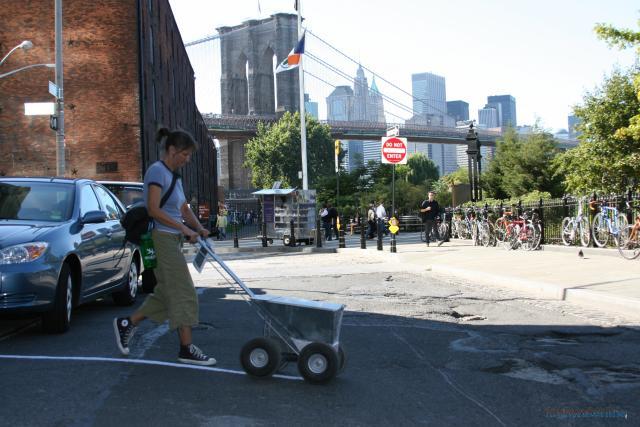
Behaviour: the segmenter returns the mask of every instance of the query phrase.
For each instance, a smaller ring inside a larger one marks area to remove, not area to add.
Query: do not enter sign
[[[381,162],[387,164],[407,164],[407,138],[391,137],[386,137],[382,138],[381,151]]]

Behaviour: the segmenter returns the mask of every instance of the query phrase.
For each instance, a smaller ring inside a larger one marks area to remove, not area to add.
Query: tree
[[[414,185],[418,185],[437,181],[439,177],[439,172],[436,164],[430,159],[422,153],[415,153],[410,155],[407,161],[408,172],[406,176],[406,181],[407,181]]]
[[[579,145],[560,156],[556,162],[560,173],[564,175],[565,182],[569,191],[584,194],[592,191],[605,192],[622,192],[630,184],[640,176],[640,140],[630,125],[640,110],[640,102],[633,80],[638,76],[638,67],[627,71],[615,70],[612,75],[606,78],[602,86],[584,96],[582,105],[574,107],[575,114],[582,120],[578,128],[581,133]]]
[[[508,129],[501,140],[497,141],[495,158],[490,162],[487,172],[482,175],[482,182],[487,195],[494,198],[517,197],[535,190],[549,192],[554,195],[561,195],[563,191],[562,180],[556,173],[556,168],[553,161],[559,151],[552,135],[536,127],[532,133],[523,137],[518,136],[513,129]]]
[[[622,49],[636,47],[636,65],[640,56],[640,32],[627,29],[617,29],[609,25],[603,24],[596,24],[595,31],[598,37],[605,41],[612,47],[616,47]],[[636,141],[640,140],[640,111],[636,110],[635,114],[629,118],[629,122],[628,126],[623,126],[616,130],[614,136],[619,140],[624,141],[630,138]],[[640,100],[640,73],[636,70],[633,74],[633,83],[637,98]],[[640,26],[640,19],[637,24]]]
[[[299,113],[292,114],[287,111],[279,121],[271,125],[259,123],[256,137],[249,140],[246,146],[246,159],[244,166],[250,169],[252,173],[252,183],[257,188],[270,188],[275,181],[281,181],[284,187],[302,187],[301,182],[298,176],[298,171],[302,170]],[[307,150],[308,182],[310,188],[314,188],[321,177],[334,173],[334,148],[329,126],[321,124],[308,114],[306,118],[307,134]]]

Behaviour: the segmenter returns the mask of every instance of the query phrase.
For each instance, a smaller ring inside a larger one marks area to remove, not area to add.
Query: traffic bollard
[[[234,221],[233,226],[234,224],[234,248],[239,248],[238,233],[238,226],[237,222]]]
[[[360,222],[360,241],[361,249],[366,249],[366,234],[364,224],[362,220]],[[362,218],[364,217],[359,217]]]
[[[383,244],[382,240],[383,236],[383,232],[382,228],[383,226],[382,219],[378,219],[377,222],[377,250],[382,251],[383,249]]]
[[[396,247],[396,233],[391,233],[390,247],[390,251],[391,253],[395,253],[397,252]]]
[[[321,248],[322,246],[322,236],[320,226],[321,225],[320,220],[317,220],[316,225],[316,234],[315,232],[316,247]]]
[[[266,222],[263,222],[262,225],[262,247],[266,247],[268,246],[267,239],[267,226]]]
[[[341,226],[339,230],[339,248],[346,248],[344,232],[344,227],[342,226],[342,222],[340,222]]]

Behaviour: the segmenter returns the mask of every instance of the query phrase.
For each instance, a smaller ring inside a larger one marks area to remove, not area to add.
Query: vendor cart
[[[301,243],[308,245],[314,242],[316,230],[316,190],[301,190],[292,188],[290,189],[264,189],[252,193],[260,198],[262,206],[262,222],[266,224],[266,239],[270,242],[281,240],[285,246]]]

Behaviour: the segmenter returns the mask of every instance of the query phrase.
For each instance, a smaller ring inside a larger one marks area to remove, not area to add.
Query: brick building
[[[194,74],[168,0],[103,0],[98,4],[81,0],[65,0],[63,6],[63,29],[66,175],[106,180],[140,181],[148,165],[159,158],[160,148],[155,141],[155,132],[160,124],[171,128],[179,127],[192,133],[200,145],[199,150],[182,172],[187,198],[216,207],[216,152],[203,120],[195,104]],[[39,67],[23,71],[0,80],[0,175],[54,175],[56,170],[55,145],[55,132],[49,128],[49,116],[25,116],[23,103],[28,102],[51,102],[55,100],[48,92],[48,81],[55,81],[54,69]],[[14,52],[0,68],[0,74],[26,65],[55,62],[54,17],[54,2],[50,0],[0,0],[0,57],[23,40],[31,40],[34,46],[31,50]]]

